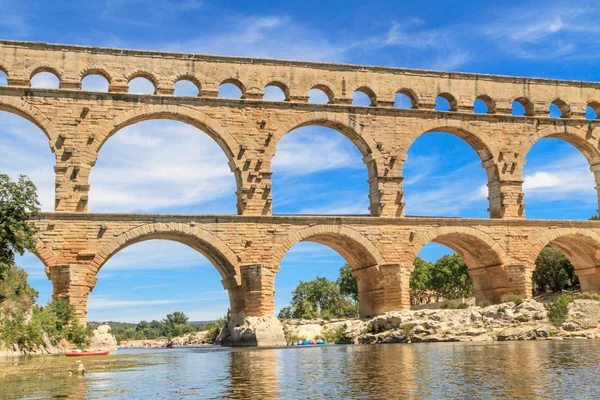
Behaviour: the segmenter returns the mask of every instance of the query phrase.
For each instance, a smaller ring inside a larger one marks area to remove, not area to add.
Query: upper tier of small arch
[[[129,50],[0,40],[0,70],[6,73],[9,86],[28,87],[33,76],[39,72],[51,72],[60,80],[60,89],[81,90],[81,80],[91,74],[102,75],[110,83],[109,92],[128,93],[128,82],[137,77],[148,79],[155,87],[155,95],[172,96],[175,84],[182,80],[189,80],[198,88],[200,97],[217,97],[221,83],[235,83],[242,91],[242,99],[262,100],[265,86],[277,86],[285,93],[285,101],[306,103],[310,89],[319,89],[327,95],[329,104],[351,104],[354,91],[365,93],[371,100],[371,107],[394,107],[394,96],[399,93],[409,95],[413,109],[435,109],[436,98],[440,97],[452,103],[449,112],[472,112],[475,99],[486,103],[487,113],[510,114],[515,101],[525,108],[524,116],[547,117],[550,104],[559,107],[563,118],[585,118],[587,106],[596,111],[600,102],[600,83],[448,72],[310,62]]]

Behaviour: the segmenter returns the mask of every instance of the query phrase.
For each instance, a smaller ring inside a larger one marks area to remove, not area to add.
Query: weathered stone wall
[[[84,321],[88,295],[95,285],[97,272],[112,255],[127,246],[148,239],[174,240],[190,246],[205,255],[220,272],[235,318],[273,314],[273,282],[284,254],[298,241],[316,241],[337,250],[351,265],[359,282],[361,315],[368,316],[409,306],[408,283],[414,259],[422,247],[432,241],[451,247],[465,260],[473,277],[478,299],[498,300],[501,295],[510,292],[530,296],[532,266],[541,249],[549,243],[563,251],[575,265],[584,290],[600,291],[600,231],[594,221],[525,221],[521,174],[527,153],[536,141],[545,137],[561,138],[577,147],[588,160],[596,182],[600,182],[599,121],[584,119],[586,105],[600,113],[600,84],[596,83],[318,63],[195,55],[0,41],[0,69],[8,75],[8,87],[0,87],[0,109],[21,115],[39,126],[48,137],[50,150],[56,154],[56,213],[45,214],[37,221],[40,240],[37,255],[44,261],[56,295],[68,297]],[[103,145],[116,132],[129,125],[149,119],[172,119],[194,125],[214,139],[226,154],[237,185],[238,216],[126,215],[88,214],[89,178]],[[272,202],[271,164],[278,142],[290,131],[308,125],[330,126],[350,139],[361,152],[369,175],[370,215],[365,217],[271,216]],[[490,219],[405,218],[401,171],[410,145],[422,134],[434,131],[448,132],[465,140],[478,154],[488,177]],[[109,93],[82,92],[81,79],[90,74],[103,75],[109,82]],[[30,79],[39,72],[53,72],[60,80],[60,89],[30,89]],[[144,76],[155,85],[155,95],[127,94],[129,80]],[[199,97],[173,97],[174,84],[184,78],[199,87]],[[243,94],[239,101],[216,98],[221,83],[234,83]],[[263,101],[264,87],[277,86],[286,94],[283,102]],[[308,93],[312,88],[322,89],[330,99],[328,104],[307,104]],[[410,97],[412,109],[393,109],[394,95],[400,92]],[[369,107],[351,106],[353,91],[365,92],[372,102]],[[487,104],[488,114],[473,114],[473,103],[477,98]],[[437,96],[449,101],[450,112],[434,111]],[[510,116],[512,101],[521,102],[527,115]],[[548,118],[548,105],[559,106],[563,118]]]
[[[143,120],[165,118],[187,122],[205,131],[224,149],[237,182],[238,213],[245,215],[269,215],[271,211],[271,163],[278,141],[291,130],[305,125],[321,125],[336,129],[351,139],[361,151],[369,172],[371,209],[372,216],[403,216],[402,168],[409,147],[421,134],[432,131],[445,131],[463,138],[479,155],[488,177],[491,217],[523,218],[525,204],[521,188],[522,169],[527,151],[542,137],[559,137],[573,144],[585,155],[599,180],[600,156],[597,141],[600,123],[583,119],[586,105],[596,108],[600,98],[600,84],[578,82],[331,64],[190,55],[0,41],[0,68],[8,74],[8,88],[0,88],[0,109],[14,112],[31,120],[44,130],[56,155],[57,211],[87,211],[89,178],[101,147],[118,129]],[[81,79],[91,73],[104,75],[110,81],[110,94],[80,91]],[[61,90],[30,89],[30,78],[41,70],[54,73],[60,78]],[[156,95],[126,95],[128,81],[138,76],[146,77],[156,85]],[[200,87],[200,97],[172,97],[174,82],[185,77]],[[236,82],[244,94],[240,100],[216,99],[218,85],[230,81]],[[263,88],[274,83],[288,94],[285,102],[262,101]],[[316,86],[331,95],[330,104],[306,104],[308,91]],[[414,100],[413,109],[393,109],[393,97],[396,92],[408,93]],[[509,114],[512,100],[522,100],[531,105],[530,116],[518,117]],[[352,93],[361,89],[373,99],[371,107],[350,106]],[[438,94],[457,106],[450,112],[433,111]],[[471,107],[477,98],[487,101],[489,114],[474,114]],[[560,104],[565,119],[547,118],[548,105]]]
[[[55,294],[70,297],[84,318],[88,293],[95,287],[97,273],[110,257],[131,244],[154,239],[173,240],[190,246],[210,259],[222,276],[223,287],[229,291],[232,312],[250,316],[273,315],[274,281],[282,258],[291,247],[304,240],[330,246],[345,258],[353,269],[359,285],[361,315],[369,316],[409,307],[409,280],[414,260],[422,248],[431,241],[450,247],[464,259],[474,280],[477,299],[496,302],[505,293],[517,293],[527,298],[531,296],[531,276],[535,260],[544,246],[550,244],[562,250],[574,264],[584,290],[600,292],[600,228],[596,221],[550,221],[506,219],[401,218],[318,216],[243,216],[153,215],[64,213],[46,213],[37,222],[40,238],[38,254],[47,266],[47,272],[55,286]]]

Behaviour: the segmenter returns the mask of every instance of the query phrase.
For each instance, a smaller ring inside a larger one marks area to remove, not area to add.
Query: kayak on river
[[[89,351],[83,352],[85,351],[76,350],[78,351],[73,351],[65,353],[66,356],[95,356],[108,355],[110,351]]]
[[[301,341],[296,344],[299,345],[322,345],[326,344],[326,341],[322,340],[315,341],[315,340],[309,340],[305,341]]]

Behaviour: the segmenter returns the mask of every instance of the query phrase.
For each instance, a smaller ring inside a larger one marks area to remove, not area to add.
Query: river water
[[[139,399],[178,399],[182,398],[205,399],[231,398],[236,399],[307,398],[414,399],[447,398],[456,399],[600,399],[600,341],[586,341],[538,341],[516,342],[401,344],[350,346],[295,347],[272,349],[196,348],[119,350],[120,357],[141,359],[141,364],[133,368],[117,371],[88,373],[85,377],[65,376],[34,378],[21,377],[0,380],[0,398]],[[25,362],[38,362],[34,356]]]

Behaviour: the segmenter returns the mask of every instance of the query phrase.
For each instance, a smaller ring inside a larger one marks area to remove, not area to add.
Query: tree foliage
[[[40,204],[37,198],[36,187],[27,177],[21,176],[17,182],[13,182],[7,175],[0,174],[0,279],[4,279],[5,272],[14,264],[14,258],[16,253],[22,255],[26,250],[34,251],[36,245],[35,228],[30,222],[30,218],[39,214],[39,208]]]
[[[580,283],[577,277],[573,266],[567,257],[557,250],[547,245],[540,253],[535,263],[536,267],[533,273],[533,281],[535,291],[543,293],[549,290],[553,292],[557,292]]]
[[[345,263],[340,269],[340,275],[336,282],[340,289],[340,294],[349,296],[356,302],[358,302],[359,298],[357,281],[353,274],[352,269],[348,263]]]
[[[436,261],[431,272],[431,279],[430,284],[432,289],[441,295],[445,299],[454,299],[468,297],[472,297],[474,294],[473,282],[468,272],[468,268],[460,256],[456,254],[445,255]]]
[[[420,304],[424,302],[429,302],[430,298],[433,293],[430,283],[431,281],[431,272],[433,268],[433,264],[424,260],[418,256],[414,262],[414,269],[410,277],[409,286],[410,290],[411,304]]]
[[[314,280],[303,282],[302,280],[292,293],[292,300],[290,306],[282,309],[279,314],[279,318],[302,318],[309,319],[356,315],[357,304],[352,298],[352,294],[346,294],[346,290],[352,292],[352,284],[346,275],[346,282],[347,286],[342,290],[339,284],[340,278],[335,282],[323,277],[318,277]],[[347,272],[352,272],[342,267],[340,273],[345,270]],[[356,290],[356,296],[358,296],[357,288]]]

